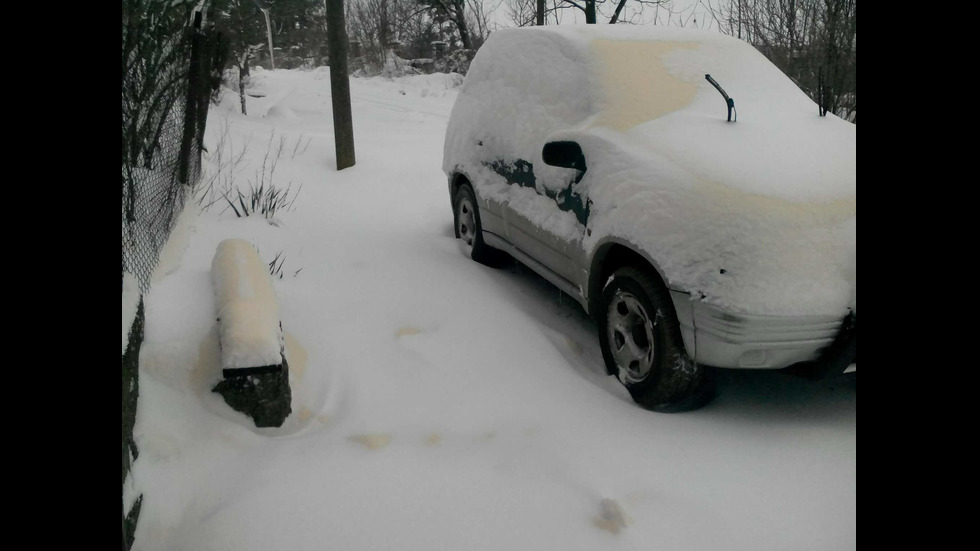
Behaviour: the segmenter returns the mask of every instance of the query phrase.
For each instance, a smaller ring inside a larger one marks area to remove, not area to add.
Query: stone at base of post
[[[214,387],[211,391],[219,393],[230,407],[251,417],[257,427],[280,427],[291,412],[291,391],[288,378],[288,364],[284,357],[281,369],[273,369],[266,372],[256,372],[234,376],[227,376]]]

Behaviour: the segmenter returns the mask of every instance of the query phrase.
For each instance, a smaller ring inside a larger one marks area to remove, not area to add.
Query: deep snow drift
[[[201,214],[192,208],[179,224],[146,301],[146,338],[141,352],[140,395],[135,434],[139,450],[125,499],[144,494],[135,544],[136,550],[375,550],[646,549],[671,550],[847,549],[856,547],[856,379],[852,375],[813,384],[773,373],[722,373],[720,398],[702,410],[674,416],[639,410],[616,380],[604,375],[594,327],[577,305],[519,265],[496,271],[464,258],[455,239],[445,177],[441,170],[443,140],[458,81],[447,75],[351,81],[357,166],[336,172],[327,71],[258,72],[264,98],[249,98],[249,117],[236,113],[237,97],[231,95],[209,115],[207,143],[213,175],[221,143],[225,161],[246,148],[240,164],[225,167],[244,192],[257,178],[267,151],[284,143],[272,180],[279,186],[303,186],[291,210],[279,211],[271,223],[260,217],[237,218],[218,201]],[[258,429],[209,390],[221,378],[210,268],[218,242],[239,237],[255,245],[265,263],[281,252],[282,266],[273,281],[283,324],[293,392],[293,412],[281,429]]]

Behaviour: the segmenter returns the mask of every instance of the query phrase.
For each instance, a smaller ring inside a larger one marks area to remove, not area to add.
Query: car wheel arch
[[[461,186],[465,184],[471,185],[470,187],[475,189],[470,179],[466,175],[461,172],[454,172],[450,178],[450,198],[452,202],[454,202],[458,191]]]
[[[589,313],[595,318],[599,313],[602,291],[611,275],[621,267],[634,266],[650,273],[669,295],[669,289],[663,271],[655,260],[640,252],[640,248],[626,241],[613,238],[605,241],[596,246],[590,265],[588,288],[588,297]]]

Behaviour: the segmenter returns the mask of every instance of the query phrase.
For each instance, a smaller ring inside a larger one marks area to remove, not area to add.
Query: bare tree
[[[507,15],[509,20],[518,27],[532,26],[544,24],[538,22],[539,15],[543,18],[547,10],[543,10],[544,0],[508,0],[507,9]],[[542,7],[542,12],[538,12],[539,7]]]
[[[188,42],[185,35],[188,12],[165,3],[148,0],[127,0],[123,2],[122,51],[122,165],[124,172],[138,166],[149,168],[154,167],[154,155],[160,148],[160,139],[170,112],[186,93],[187,71],[179,69],[185,66],[185,59],[189,55]],[[128,185],[125,177],[122,185]]]
[[[351,0],[349,7],[349,32],[351,37],[356,39],[361,45],[365,56],[380,67],[384,66],[386,58],[387,46],[396,36],[395,22],[396,18],[396,0]]]
[[[817,34],[817,44],[823,51],[822,67],[826,67],[827,81],[827,89],[823,91],[822,105],[830,111],[856,123],[856,0],[824,0],[822,8],[819,12],[820,22],[820,30]]]
[[[568,8],[578,9],[585,14],[587,24],[596,24],[601,16],[610,24],[629,22],[636,22],[644,18],[644,10],[648,8],[663,9],[670,14],[672,0],[555,0],[554,10],[560,10]],[[630,17],[624,19],[623,14],[627,4],[632,7]],[[655,23],[660,17],[655,16]]]
[[[464,49],[473,49],[473,44],[466,18],[465,0],[418,0],[419,4],[426,7],[432,12],[443,17],[453,23],[459,35],[462,45]]]
[[[504,0],[349,0],[349,34],[364,46],[365,54],[374,61],[383,62],[385,45],[397,40],[408,51],[420,57],[423,50],[430,50],[432,41],[445,41],[447,31],[458,37],[458,42],[463,49],[477,49],[497,25],[492,15]],[[450,50],[455,48],[456,38],[449,38]]]
[[[554,25],[559,23],[558,15],[561,9],[573,7],[569,4],[565,4],[563,0],[539,0],[507,0],[507,19],[518,27],[544,25],[552,20]]]
[[[251,0],[226,0],[216,4],[218,18],[215,22],[220,30],[228,36],[231,49],[231,58],[238,70],[238,86],[242,113],[247,114],[245,89],[250,75],[250,61],[255,58],[256,52],[262,47],[261,16],[258,5]]]
[[[562,0],[564,4],[569,5],[582,11],[585,15],[587,24],[596,24],[596,0]],[[597,0],[601,2],[605,0]]]
[[[476,50],[498,25],[492,15],[505,0],[347,0],[348,12],[347,30],[350,38],[359,44],[361,51],[357,56],[364,58],[360,68],[371,74],[383,72],[404,57],[410,59],[437,57],[433,47],[441,42],[447,44],[438,51],[452,59],[447,66],[464,72],[470,53],[454,54],[457,49]]]
[[[471,31],[472,49],[478,49],[496,26],[493,20],[492,16],[504,0],[469,0],[466,2],[467,8],[467,17],[468,21],[467,26]]]

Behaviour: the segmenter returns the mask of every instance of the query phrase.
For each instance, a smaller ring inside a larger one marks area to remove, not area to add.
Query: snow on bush
[[[222,369],[230,369],[278,365],[282,363],[283,338],[279,320],[279,307],[267,269],[267,265],[262,262],[252,245],[242,239],[228,239],[219,243],[212,264],[211,272],[215,290],[215,303],[217,312],[219,337],[221,347]]]
[[[445,141],[443,171],[465,173],[484,197],[497,199],[543,228],[590,253],[611,237],[639,246],[658,262],[670,286],[734,311],[758,314],[840,314],[854,305],[856,232],[856,128],[834,116],[819,117],[817,106],[768,60],[747,43],[720,34],[662,27],[589,26],[509,29],[493,33],[473,63],[453,110]],[[541,155],[543,144],[555,140],[574,140],[581,145],[589,168],[580,182],[574,183],[574,171],[544,165]],[[593,202],[587,227],[541,192],[569,187]],[[519,159],[532,163],[538,191],[510,184],[487,165]],[[727,107],[721,95],[704,77],[710,73],[735,101],[737,122],[726,122]]]

